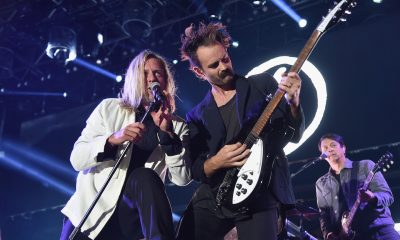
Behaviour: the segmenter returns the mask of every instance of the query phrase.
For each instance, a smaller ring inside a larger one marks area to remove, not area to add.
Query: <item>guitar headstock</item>
[[[382,155],[378,161],[375,165],[372,171],[374,173],[378,172],[376,171],[381,171],[385,172],[394,164],[393,157],[392,153],[388,152],[383,155]]]
[[[351,13],[350,9],[356,6],[356,1],[354,0],[342,0],[339,2],[334,2],[334,8],[329,10],[328,14],[326,15],[318,26],[316,30],[322,33],[326,31],[335,25],[339,22],[343,22],[346,21],[346,16],[351,14]]]

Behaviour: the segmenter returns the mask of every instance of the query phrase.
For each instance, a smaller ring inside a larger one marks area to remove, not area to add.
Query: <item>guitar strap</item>
[[[350,211],[350,207],[353,206],[357,198],[358,190],[358,183],[357,178],[359,167],[359,162],[353,160],[352,165],[350,180],[350,194],[348,206]]]

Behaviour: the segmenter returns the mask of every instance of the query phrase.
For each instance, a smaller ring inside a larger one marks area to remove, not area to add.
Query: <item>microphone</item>
[[[155,82],[151,82],[149,86],[149,88],[152,92],[155,102],[158,102],[164,104],[166,98],[161,89],[160,84],[161,83]]]
[[[329,156],[324,152],[322,153],[321,154],[318,158],[317,158],[313,161],[315,162],[323,160]]]
[[[313,159],[315,160],[309,161],[305,164],[302,166],[301,167],[297,172],[293,173],[290,175],[291,177],[292,178],[309,167],[313,165],[317,162],[323,160],[329,156],[324,152],[319,156],[320,157]],[[309,160],[311,159],[306,159]]]

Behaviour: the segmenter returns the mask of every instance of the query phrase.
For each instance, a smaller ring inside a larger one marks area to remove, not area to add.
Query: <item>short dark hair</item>
[[[216,23],[210,23],[206,25],[201,21],[197,27],[193,24],[186,28],[184,34],[181,35],[181,41],[182,45],[180,49],[182,60],[189,60],[191,66],[195,66],[200,67],[198,59],[196,52],[200,46],[211,46],[217,44],[222,44],[227,49],[230,45],[231,38],[224,25],[220,22]]]
[[[329,133],[324,135],[320,138],[318,146],[319,151],[320,149],[321,151],[321,142],[325,139],[330,139],[335,141],[339,143],[342,148],[345,144],[344,143],[343,137],[337,134],[333,133]]]

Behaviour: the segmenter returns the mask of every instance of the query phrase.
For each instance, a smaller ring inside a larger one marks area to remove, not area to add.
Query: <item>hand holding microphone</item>
[[[156,106],[160,106],[161,104],[161,107],[155,107],[154,112],[151,112],[151,115],[155,124],[163,131],[167,132],[171,132],[172,130],[171,113],[171,109],[161,88],[160,83],[156,82],[151,82],[149,85],[149,89],[150,89],[152,93],[154,98],[154,102]]]
[[[149,86],[149,88],[151,91],[153,95],[154,99],[154,101],[162,104],[163,105],[165,104],[166,98],[162,90],[159,82],[151,82]]]

